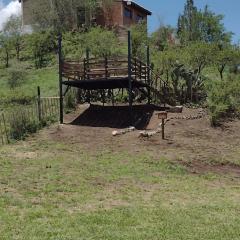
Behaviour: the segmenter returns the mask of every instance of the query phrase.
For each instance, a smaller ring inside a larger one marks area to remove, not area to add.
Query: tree
[[[230,43],[232,35],[232,33],[226,31],[222,22],[224,16],[215,14],[214,12],[210,11],[207,5],[205,6],[204,11],[198,10],[194,4],[194,0],[187,0],[185,5],[183,14],[179,16],[177,33],[180,40],[182,44],[186,44],[190,42],[197,41],[203,41],[209,43],[217,42],[224,43]]]
[[[28,44],[31,50],[32,55],[35,63],[35,67],[37,68],[41,68],[45,66],[46,62],[48,59],[49,54],[53,52],[56,48],[55,36],[52,32],[48,30],[49,31],[36,32],[30,35],[30,36],[28,39]]]
[[[163,25],[159,27],[158,30],[154,32],[151,36],[151,42],[156,49],[160,51],[162,51],[167,47],[170,45],[174,45],[175,43],[175,30],[174,28],[170,26],[165,26]]]
[[[134,57],[138,57],[142,59],[146,58],[146,47],[148,44],[147,27],[146,22],[141,22],[131,27],[132,41],[132,53]]]
[[[45,29],[52,28],[57,32],[65,30],[74,30],[78,28],[88,28],[92,26],[94,22],[94,17],[98,11],[101,6],[108,6],[112,4],[113,0],[104,0],[100,1],[96,0],[80,0],[82,1],[76,0],[43,0],[39,1],[34,1],[31,5],[32,11],[32,15],[31,17],[35,28]]]
[[[12,48],[11,43],[9,37],[4,34],[0,32],[0,51],[5,64],[5,67],[8,68],[9,66],[9,62],[11,50]]]
[[[239,64],[240,54],[239,49],[233,46],[229,45],[223,47],[221,46],[217,46],[216,49],[217,49],[215,52],[215,63],[221,79],[222,81],[224,77],[223,75],[225,70],[227,66],[231,67],[232,66],[237,65]]]
[[[199,17],[197,8],[195,7],[194,2],[193,0],[187,0],[186,5],[185,3],[183,15],[180,15],[178,19],[178,31],[177,29],[178,36],[183,44],[187,42],[196,40],[198,38],[198,34],[197,21]]]
[[[120,51],[119,48],[118,40],[115,34],[111,31],[106,30],[99,27],[95,27],[97,28],[92,28],[89,32],[85,34],[85,44],[86,48],[90,49],[91,53],[97,57],[107,57],[115,55]]]
[[[20,54],[22,39],[22,24],[21,17],[19,17],[14,15],[13,14],[5,24],[3,30],[4,34],[8,36],[16,52],[16,55],[18,61],[20,58]]]

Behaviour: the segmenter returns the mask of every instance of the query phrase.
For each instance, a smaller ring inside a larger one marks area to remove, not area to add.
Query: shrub
[[[25,70],[17,69],[17,68],[15,69],[11,68],[10,70],[9,68],[8,75],[8,82],[7,80],[8,86],[12,89],[13,89],[22,85],[24,81],[26,74]]]
[[[24,112],[20,112],[20,111],[16,113],[9,119],[10,131],[10,137],[15,140],[23,140],[29,134],[37,132],[39,125],[36,121],[29,118],[28,117]]]
[[[72,110],[76,108],[77,100],[77,96],[76,91],[72,90],[70,90],[66,95],[64,99],[65,101],[65,106],[68,110]]]
[[[215,126],[219,124],[221,122],[222,118],[231,116],[232,113],[238,113],[240,110],[240,80],[239,76],[233,75],[229,75],[227,79],[225,80],[219,80],[209,81],[205,84],[208,96],[207,99],[208,108],[210,113],[211,119],[212,124]]]
[[[120,53],[120,50],[118,40],[115,34],[111,31],[106,30],[100,27],[96,27],[94,28],[93,28],[86,34],[84,39],[86,48],[90,49],[92,54],[97,57],[107,57],[114,56]]]

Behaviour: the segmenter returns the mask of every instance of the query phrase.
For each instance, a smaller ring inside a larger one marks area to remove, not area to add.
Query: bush
[[[20,112],[20,111],[16,113],[9,119],[10,129],[10,137],[15,140],[21,140],[25,139],[28,134],[34,133],[38,131],[39,125],[35,120],[32,120],[29,118],[27,116],[24,112]]]
[[[69,90],[69,91],[66,95],[64,99],[65,101],[65,107],[69,110],[74,110],[76,108],[77,100],[77,95],[76,91],[73,90]]]
[[[22,85],[26,76],[26,74],[25,70],[15,69],[12,68],[8,70],[8,82],[7,80],[8,86],[12,89],[13,89]]]
[[[207,100],[208,108],[210,113],[211,119],[212,124],[215,126],[220,124],[221,120],[225,117],[231,117],[232,113],[239,113],[240,109],[240,80],[239,76],[233,75],[230,75],[224,80],[207,81],[206,85],[207,95],[208,95]]]
[[[119,43],[117,38],[115,34],[111,31],[106,30],[100,27],[94,27],[96,28],[92,28],[88,33],[87,32],[84,39],[86,48],[90,49],[92,54],[97,57],[109,57],[118,55],[120,52]]]

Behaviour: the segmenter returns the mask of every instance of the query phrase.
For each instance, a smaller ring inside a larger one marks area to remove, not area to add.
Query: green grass
[[[167,159],[150,157],[150,153],[144,152],[134,155],[127,152],[119,153],[107,150],[96,153],[88,153],[77,144],[68,145],[44,139],[35,139],[27,142],[5,147],[0,150],[0,235],[2,240],[17,239],[45,240],[100,239],[132,239],[140,240],[153,239],[166,239],[173,240],[177,239],[216,240],[223,239],[230,240],[239,239],[240,233],[239,227],[240,221],[239,215],[240,209],[239,200],[240,194],[239,179],[228,176],[221,176],[212,174],[198,175],[189,174],[183,167],[170,163]]]
[[[24,80],[22,84],[14,89],[10,89],[8,85],[7,80],[8,74],[6,69],[0,69],[0,82],[1,86],[0,93],[1,97],[0,104],[0,108],[4,109],[8,107],[11,107],[17,104],[25,104],[31,101],[31,99],[37,96],[37,87],[40,86],[42,95],[45,96],[57,96],[58,92],[58,73],[57,66],[39,69],[30,68],[26,70],[26,75]]]

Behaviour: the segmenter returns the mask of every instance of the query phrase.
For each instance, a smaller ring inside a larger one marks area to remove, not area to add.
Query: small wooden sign
[[[167,112],[166,111],[162,111],[158,113],[157,112],[158,118],[159,119],[167,119]]]

